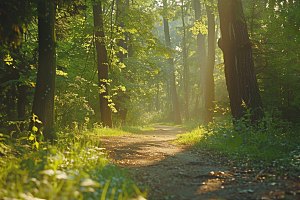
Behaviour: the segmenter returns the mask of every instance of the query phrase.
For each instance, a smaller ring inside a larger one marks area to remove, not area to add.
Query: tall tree
[[[230,105],[232,114],[235,119],[240,119],[244,114],[245,109],[251,109],[251,119],[253,123],[257,120],[261,119],[264,115],[261,98],[257,82],[252,55],[252,45],[250,41],[244,16],[241,0],[230,0],[226,1],[222,0],[218,0],[218,8],[220,20],[221,37],[218,42],[219,47],[222,49],[224,58],[226,82],[230,100]]]
[[[181,7],[182,23],[183,32],[182,43],[183,61],[183,68],[184,72],[183,74],[184,84],[185,102],[184,108],[185,112],[185,120],[188,121],[189,121],[189,74],[188,57],[186,41],[186,28],[185,24],[184,5],[184,0],[182,0],[181,3],[182,3]]]
[[[100,89],[99,96],[100,104],[101,122],[104,127],[112,127],[112,119],[111,110],[109,106],[108,99],[108,69],[107,52],[106,48],[104,44],[105,34],[104,36],[103,21],[102,8],[101,1],[97,0],[93,6],[94,26],[96,31],[95,32],[96,42],[97,58],[98,80],[98,85]]]
[[[127,110],[126,105],[126,100],[130,98],[126,93],[126,91],[121,91],[121,93],[117,95],[117,100],[116,107],[118,111],[118,114],[120,118],[122,124],[126,123]],[[129,0],[123,1],[125,0],[117,0],[117,4],[116,19],[118,25],[121,29],[122,32],[125,26],[123,19],[124,21],[124,14],[125,10],[129,8]],[[129,54],[123,52],[123,49],[127,51],[128,47],[127,43],[128,39],[129,33],[123,34],[125,33],[121,33],[121,35],[123,35],[121,39],[119,39],[118,44],[119,47],[122,48],[119,52],[118,57],[120,62],[123,63],[125,58],[128,56],[132,56],[132,46],[129,46],[130,48]],[[122,69],[122,74],[126,80],[126,75],[125,70],[127,69]]]
[[[174,115],[174,124],[180,124],[182,123],[181,118],[179,104],[176,88],[176,85],[175,74],[173,58],[169,58],[168,61],[169,65],[170,65],[172,70],[171,75],[171,91],[173,107]],[[164,32],[166,44],[167,47],[171,48],[171,43],[169,29],[169,25],[168,21],[164,16],[163,20],[164,28]],[[163,3],[164,9],[166,9],[166,0],[164,0]]]
[[[208,124],[208,123],[213,121],[213,117],[214,111],[213,112],[214,104],[214,82],[214,76],[213,76],[215,60],[215,17],[212,10],[211,6],[206,5],[206,9],[208,18],[208,48],[207,67],[205,73],[205,89],[204,87],[205,104],[204,123]]]
[[[44,124],[38,126],[43,133],[45,140],[50,140],[52,143],[56,136],[53,130],[54,110],[55,81],[56,73],[56,51],[55,28],[55,14],[56,6],[53,0],[42,0],[38,2],[37,11],[38,9],[38,31],[39,49],[38,68],[36,84],[35,92],[32,110],[33,113],[38,116],[39,120]]]
[[[206,45],[205,40],[206,36],[199,31],[199,32],[197,35],[197,46],[198,68],[200,69],[199,74],[200,72],[199,91],[199,95],[197,95],[196,99],[196,103],[195,108],[196,112],[202,113],[205,110],[201,110],[204,108],[205,108],[204,89],[205,71],[207,62],[206,53]],[[200,0],[194,0],[194,2],[195,18],[196,22],[200,23],[201,17],[201,5]],[[201,109],[199,110],[198,111],[198,106],[199,102],[201,103],[200,106]]]

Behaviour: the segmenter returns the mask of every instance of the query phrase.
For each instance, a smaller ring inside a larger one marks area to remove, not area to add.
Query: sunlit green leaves
[[[56,146],[49,147],[45,146],[37,151],[26,155],[20,160],[16,158],[5,159],[5,161],[11,163],[8,167],[4,169],[0,175],[0,187],[5,189],[0,191],[0,198],[16,197],[21,198],[29,196],[33,198],[50,199],[64,198],[68,199],[82,197],[86,199],[90,198],[95,199],[107,198],[116,199],[127,199],[133,196],[136,190],[132,187],[132,182],[125,171],[113,165],[107,163],[106,154],[103,152],[104,148],[96,147],[98,140],[93,140],[94,136],[89,139],[89,136],[81,133],[76,140],[72,139],[71,135],[65,134],[61,134],[66,138],[61,138]],[[14,161],[18,162],[19,167],[12,164]],[[26,194],[22,191],[27,190]]]
[[[202,17],[201,19],[196,21],[195,23],[194,21],[194,26],[189,29],[190,32],[191,30],[194,35],[198,35],[200,33],[203,35],[208,34],[208,31],[206,23],[207,21],[207,17]]]
[[[33,132],[37,132],[38,130],[39,129],[35,126],[33,126],[32,129]]]
[[[35,139],[35,135],[31,134],[28,139],[32,141],[33,140]],[[38,130],[36,127],[36,132]]]

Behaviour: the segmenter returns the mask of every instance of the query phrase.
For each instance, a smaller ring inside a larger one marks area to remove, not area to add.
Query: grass
[[[38,146],[33,141],[28,139],[33,132],[27,133],[27,137],[23,137],[16,139],[9,139],[5,134],[0,134],[0,139],[4,141],[0,143],[0,172],[0,199],[10,198],[19,199],[97,199],[103,200],[108,199],[127,199],[132,197],[136,194],[141,194],[139,190],[130,178],[125,169],[121,169],[114,165],[108,163],[107,155],[104,148],[102,148],[98,138],[93,136],[96,134],[101,136],[105,135],[110,136],[126,134],[132,134],[118,129],[102,129],[98,128],[90,132],[72,132],[68,133],[64,132],[59,133],[59,140],[53,145],[39,142]]]
[[[154,130],[154,128],[152,125],[144,126],[129,126],[125,125],[127,126],[123,126],[112,128],[103,128],[97,127],[92,130],[87,130],[84,132],[86,135],[93,136],[108,136],[106,137],[115,136],[119,136],[135,134],[141,134],[148,131]]]
[[[187,122],[185,122],[182,124],[182,128],[183,128],[187,131],[191,132],[191,131],[196,129],[203,124],[203,122],[199,120],[191,120]]]
[[[204,128],[200,126],[198,127],[192,131],[182,134],[178,135],[176,140],[173,142],[180,145],[188,145],[192,146],[201,142],[205,142],[203,140],[203,136],[207,133]]]
[[[100,136],[116,136],[129,135],[133,134],[132,132],[123,130],[119,128],[112,128],[114,129],[108,128],[97,128],[91,131],[92,132],[87,132],[87,134],[95,135]]]
[[[300,142],[299,127],[294,127],[289,124],[279,120],[268,118],[264,119],[262,123],[260,123],[258,127],[251,126],[249,120],[242,118],[233,125],[232,121],[224,119],[221,121],[205,126],[200,126],[186,134],[178,135],[175,143],[184,145],[188,145],[215,151],[224,155],[230,160],[232,160],[235,164],[250,168],[273,167],[277,168],[280,171],[299,171],[300,167]]]
[[[175,125],[174,122],[172,122],[166,123],[168,122],[162,123],[157,123],[157,125],[163,125],[176,127],[180,127],[187,131],[189,131],[189,132],[195,129],[201,125],[202,123],[202,121],[200,120],[194,120],[192,119],[187,122],[183,122],[183,123],[179,125]]]
[[[122,131],[131,133],[136,134],[141,134],[145,132],[154,130],[154,126],[152,125],[147,125],[143,126],[121,126],[119,129],[123,130]]]

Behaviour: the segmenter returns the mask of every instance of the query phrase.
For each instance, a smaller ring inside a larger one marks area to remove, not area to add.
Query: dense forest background
[[[218,15],[221,9],[226,10],[226,6],[218,7],[217,1],[184,0],[178,1],[111,0],[99,1],[86,0],[62,1],[21,1],[12,1],[1,1],[0,18],[1,27],[0,70],[1,95],[0,100],[0,127],[3,132],[20,132],[34,126],[28,122],[35,113],[43,124],[46,138],[54,139],[48,135],[60,129],[85,129],[102,126],[119,126],[123,124],[146,124],[152,122],[172,122],[179,124],[194,121],[205,124],[232,112],[227,90],[226,81],[238,79],[241,74],[225,78],[223,52],[218,46],[221,37],[220,22],[225,18]],[[261,0],[254,1],[242,1],[243,9],[238,11],[236,17],[242,22],[247,24],[249,42],[242,44],[252,51],[256,77],[264,111],[267,115],[290,121],[295,124],[299,122],[300,101],[299,52],[299,25],[300,18],[298,1]],[[239,1],[232,0],[232,7],[237,10]],[[247,109],[251,107],[242,99],[243,106]]]
[[[219,181],[223,191],[224,172],[197,175],[190,167],[204,166],[207,171],[213,166],[231,166],[230,184],[234,187],[234,198],[257,193],[244,184],[253,184],[266,194],[279,198],[299,195],[300,159],[299,130],[300,116],[300,33],[300,2],[296,0],[0,0],[0,199],[130,199],[138,195],[146,198],[148,191],[154,195],[155,190],[135,185],[126,170],[117,167],[119,163],[111,161],[114,155],[126,160],[144,157],[153,163],[173,158],[168,165],[154,166],[154,171],[160,175],[174,168],[174,174],[169,176],[183,182],[170,184],[187,188],[186,181],[195,186],[208,186],[197,177],[209,177]],[[186,153],[180,155],[194,161],[177,160],[176,156],[159,151],[175,148]],[[145,173],[139,176],[148,181],[153,179],[160,191],[169,185]],[[103,140],[111,141],[112,151],[103,148]],[[126,152],[120,153],[120,143],[126,147]],[[142,172],[142,166],[134,165],[136,172]],[[164,123],[155,130],[153,123]],[[171,195],[167,192],[163,199],[172,199]],[[279,197],[278,188],[285,188]],[[164,136],[173,134],[172,141]],[[274,188],[265,191],[267,185]],[[194,163],[196,157],[202,161]],[[287,187],[289,181],[293,188]],[[237,190],[239,184],[242,191]],[[213,191],[218,193],[214,185]],[[182,173],[183,167],[187,173]]]

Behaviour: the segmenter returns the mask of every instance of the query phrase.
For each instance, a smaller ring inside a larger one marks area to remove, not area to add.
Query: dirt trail
[[[139,186],[149,186],[149,194],[147,199],[152,200],[160,200],[171,199],[178,200],[185,199],[189,200],[210,199],[279,199],[283,198],[296,199],[300,199],[300,182],[283,180],[264,181],[268,174],[261,172],[261,173],[231,168],[223,164],[222,159],[212,158],[209,151],[182,147],[171,144],[170,141],[175,139],[176,135],[184,133],[183,129],[175,127],[161,126],[155,126],[155,130],[139,135],[133,135],[117,137],[102,137],[101,140],[108,150],[111,162],[121,167],[125,167],[129,169],[129,173]]]

